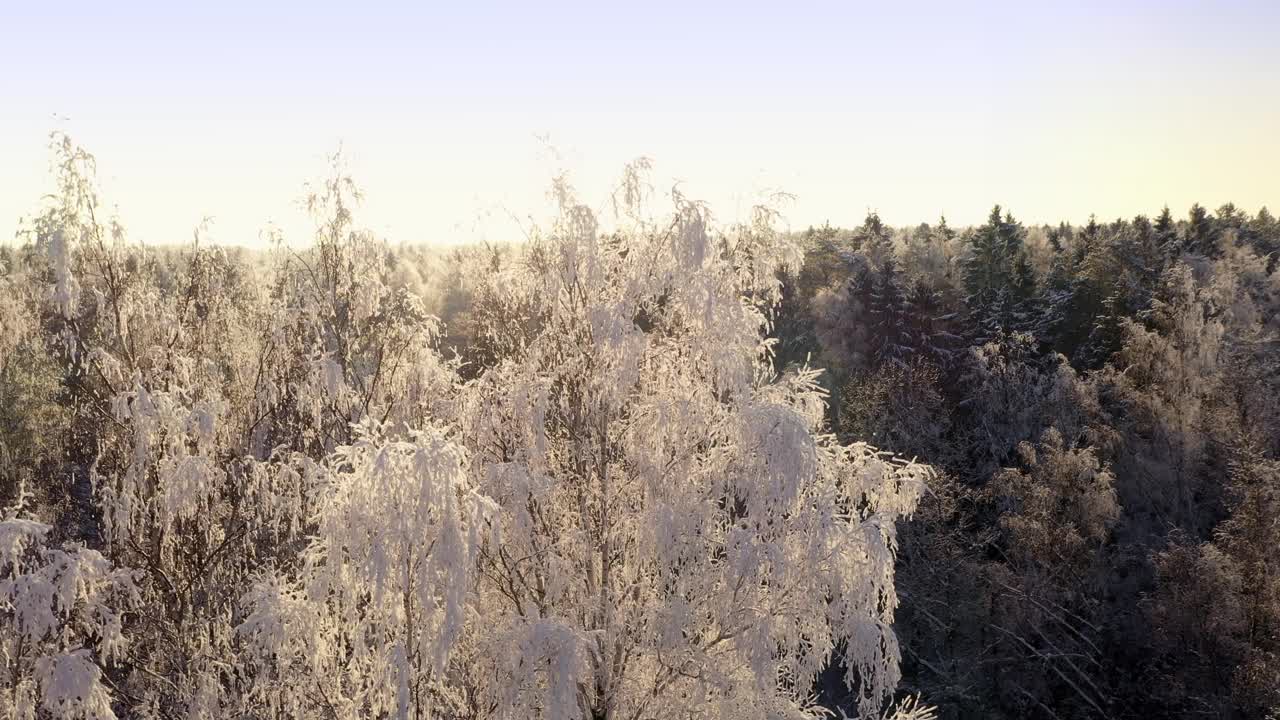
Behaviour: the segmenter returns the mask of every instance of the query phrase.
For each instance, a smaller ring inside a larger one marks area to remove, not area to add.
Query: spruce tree
[[[1183,248],[1188,252],[1214,258],[1220,256],[1222,251],[1221,244],[1220,230],[1217,224],[1205,208],[1197,203],[1191,208],[1183,237]]]
[[[900,273],[894,260],[890,257],[870,276],[867,317],[870,328],[873,361],[876,365],[889,364],[904,365],[911,355],[918,349],[911,334],[911,312],[907,297],[901,285]]]
[[[950,368],[956,360],[960,339],[951,329],[954,313],[948,313],[941,292],[923,280],[917,280],[909,289],[907,296],[909,331],[917,353],[941,368]]]
[[[894,255],[892,229],[884,224],[876,212],[868,212],[863,224],[854,232],[852,244],[855,251],[860,251],[870,259],[877,266]]]
[[[1025,229],[1008,214],[1002,215],[999,205],[993,208],[986,224],[974,230],[969,239],[969,253],[963,265],[966,300],[976,332],[974,340],[980,344],[1003,332],[1032,330],[1037,323],[1032,305],[1035,294],[1035,277],[1024,249]]]
[[[1156,242],[1160,246],[1167,261],[1176,258],[1182,251],[1181,243],[1177,233],[1177,225],[1173,218],[1169,207],[1165,205],[1153,224]]]
[[[1254,251],[1268,259],[1267,270],[1269,274],[1274,272],[1280,253],[1280,225],[1265,205],[1249,223],[1250,238]]]

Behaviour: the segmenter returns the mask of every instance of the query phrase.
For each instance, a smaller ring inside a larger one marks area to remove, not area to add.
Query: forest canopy
[[[154,247],[136,243],[97,192],[95,158],[61,133],[51,143],[56,189],[0,259],[0,718],[799,718],[827,716],[916,718],[1275,717],[1280,707],[1280,220],[1225,206],[1075,225],[1027,225],[998,205],[974,228],[939,221],[894,229],[870,212],[860,227],[778,231],[781,208],[765,202],[740,223],[720,223],[702,202],[649,187],[647,159],[628,165],[599,213],[561,176],[550,185],[559,215],[518,243],[438,249],[388,243],[360,225],[360,190],[339,159],[305,197],[316,230],[311,243],[250,250],[201,242]]]

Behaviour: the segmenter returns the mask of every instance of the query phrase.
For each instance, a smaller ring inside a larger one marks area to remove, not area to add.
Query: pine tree
[[[774,367],[780,372],[789,367],[800,366],[821,355],[823,347],[819,341],[815,320],[818,313],[814,303],[818,295],[840,281],[848,272],[848,254],[839,232],[828,224],[817,228],[811,227],[799,236],[799,240],[804,252],[804,262],[796,272],[784,268],[781,275],[783,299],[774,313],[773,322],[774,335],[777,339],[774,355]]]
[[[1043,335],[1043,318],[1041,298],[1038,293],[1038,278],[1025,251],[1018,254],[1013,263],[1010,315],[1010,328],[1017,331],[1026,332],[1038,337]]]
[[[949,242],[956,237],[956,231],[949,226],[945,214],[940,216],[938,225],[934,229],[934,235],[942,242]]]
[[[1101,366],[1118,347],[1120,336],[1120,320],[1126,316],[1124,301],[1118,290],[1118,282],[1121,269],[1117,256],[1124,226],[1123,220],[1108,226],[1101,226],[1092,217],[1082,237],[1088,239],[1082,245],[1077,268],[1078,277],[1073,311],[1082,334],[1077,347],[1059,350],[1071,357],[1074,367],[1093,369]]]
[[[1226,229],[1240,230],[1247,227],[1250,221],[1248,214],[1242,210],[1238,208],[1232,203],[1228,202],[1219,207],[1215,213],[1216,218],[1216,222],[1219,228]]]

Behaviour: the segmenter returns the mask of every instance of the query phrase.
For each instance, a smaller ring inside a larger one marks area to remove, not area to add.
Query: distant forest
[[[946,717],[1164,717],[1265,718],[1280,712],[1280,278],[1280,222],[1263,207],[1254,216],[1228,203],[1212,213],[1197,204],[1178,219],[1166,207],[1153,217],[1027,228],[998,205],[980,227],[953,229],[943,220],[910,228],[888,229],[873,213],[856,229],[813,228],[804,233],[803,270],[789,277],[776,325],[778,370],[807,361],[830,369],[831,421],[840,434],[923,459],[940,471],[913,520],[904,524],[897,579],[902,605],[895,625],[903,647],[904,686],[922,693]]]
[[[704,206],[675,194],[670,214],[642,213],[644,163],[627,168],[609,229],[558,180],[560,219],[525,242],[444,249],[392,245],[359,229],[357,187],[341,170],[308,190],[317,233],[311,247],[248,250],[193,244],[152,249],[134,242],[97,196],[92,155],[55,135],[55,192],[0,256],[0,718],[172,718],[806,718],[829,712],[903,718],[1277,718],[1280,703],[1280,222],[1263,208],[1254,215],[1230,205],[1077,225],[1026,226],[999,205],[979,227],[887,227],[874,212],[860,226],[777,233],[767,207],[741,225],[714,227]]]

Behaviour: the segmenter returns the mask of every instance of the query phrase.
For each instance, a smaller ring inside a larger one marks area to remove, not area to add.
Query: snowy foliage
[[[0,315],[4,331],[3,397],[66,407],[43,455],[2,436],[59,481],[43,483],[39,501],[22,496],[0,524],[0,683],[12,718],[186,717],[497,718],[813,717],[828,712],[812,696],[817,674],[836,665],[863,715],[880,715],[897,687],[899,651],[894,633],[896,522],[911,513],[931,470],[829,434],[826,395],[809,367],[774,374],[771,333],[785,272],[799,267],[800,248],[773,231],[776,210],[759,206],[745,223],[720,226],[705,206],[673,190],[669,214],[650,214],[645,160],[629,167],[607,221],[579,201],[563,178],[552,189],[561,213],[522,247],[475,257],[485,275],[469,282],[468,348],[456,358],[439,350],[445,331],[388,245],[355,224],[360,195],[336,157],[332,175],[308,193],[317,235],[306,250],[280,242],[252,268],[231,249],[202,245],[203,225],[188,248],[159,251],[131,243],[121,224],[101,218],[92,157],[59,135],[53,142],[58,191],[30,226],[31,250],[22,273],[5,273]],[[10,378],[43,354],[48,383],[19,385]],[[32,519],[36,507],[60,517],[57,527]],[[928,715],[908,702],[902,717]]]
[[[1056,556],[1059,571],[1079,571],[1078,565],[1088,556],[1086,545],[1104,542],[1119,516],[1113,477],[1108,469],[1102,466],[1091,448],[1078,449],[1065,444],[1063,436],[1056,428],[1049,427],[1036,445],[1027,442],[1019,443],[1018,450],[1023,468],[1007,468],[995,476],[991,490],[1005,508],[999,524],[1008,536],[1008,544],[1021,561],[1034,563]]]
[[[470,449],[479,489],[498,505],[496,543],[482,546],[477,607],[484,624],[475,629],[482,672],[468,672],[475,691],[503,717],[798,716],[810,714],[807,686],[838,649],[867,711],[878,708],[897,680],[897,649],[892,632],[894,519],[911,511],[927,470],[885,458],[866,446],[843,447],[822,432],[823,398],[810,371],[773,379],[763,334],[778,291],[775,269],[796,255],[773,239],[763,209],[751,224],[715,233],[703,208],[678,196],[669,221],[638,221],[605,235],[589,210],[568,200],[554,233],[526,249],[524,265],[502,280],[539,321],[521,348],[467,386],[461,438]]]
[[[208,244],[205,223],[183,247],[136,244],[96,194],[93,156],[54,135],[54,190],[15,246],[0,247],[0,507],[0,719],[119,718],[692,718],[931,717],[934,702],[946,717],[1221,717],[1259,720],[1280,711],[1275,521],[1280,424],[1279,223],[1266,211],[1194,207],[1189,215],[1025,228],[999,208],[978,228],[890,228],[871,212],[861,227],[778,234],[772,201],[727,224],[677,188],[655,200],[642,159],[603,203],[587,204],[561,176],[552,187],[557,219],[527,229],[525,242],[438,252],[389,244],[359,226],[360,194],[341,163],[307,194],[316,232],[308,244],[281,237],[263,252]],[[905,462],[871,445],[931,463]]]
[[[0,517],[0,660],[0,692],[7,719],[34,718],[36,707],[58,718],[114,719],[110,691],[104,682],[100,664],[120,659],[128,644],[123,634],[123,613],[139,601],[131,572],[113,567],[99,552],[72,545],[52,546],[47,542],[51,527],[23,515],[26,497],[20,492],[16,506],[6,509]]]
[[[304,551],[298,579],[268,577],[256,585],[243,599],[250,613],[238,629],[260,669],[251,691],[263,706],[291,714],[332,713],[340,717],[435,717],[450,704],[445,672],[450,651],[461,635],[469,613],[468,599],[479,543],[487,530],[492,504],[469,488],[465,452],[437,428],[411,433],[406,440],[388,440],[375,428],[366,428],[353,445],[340,447],[327,464],[316,496],[315,534]]]

